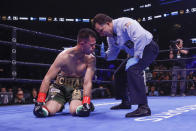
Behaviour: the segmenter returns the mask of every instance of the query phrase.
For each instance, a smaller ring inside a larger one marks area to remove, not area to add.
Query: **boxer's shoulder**
[[[96,57],[92,54],[88,55],[85,56],[88,62],[95,62],[96,61]]]

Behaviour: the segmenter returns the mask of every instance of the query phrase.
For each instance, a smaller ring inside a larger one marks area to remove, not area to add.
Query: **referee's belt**
[[[58,75],[55,82],[57,85],[66,86],[67,87],[78,88],[83,87],[83,83],[84,79],[80,77],[70,77]]]

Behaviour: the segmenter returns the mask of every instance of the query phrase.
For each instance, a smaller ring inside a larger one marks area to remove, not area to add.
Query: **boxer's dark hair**
[[[89,39],[90,36],[95,38],[95,40],[97,36],[96,35],[96,34],[92,29],[88,28],[83,28],[81,29],[80,29],[77,36],[77,40],[78,42],[82,39]]]
[[[91,22],[94,29],[95,27],[96,22],[97,24],[102,25],[106,23],[107,22],[112,22],[113,19],[109,16],[105,14],[100,13],[96,15]]]

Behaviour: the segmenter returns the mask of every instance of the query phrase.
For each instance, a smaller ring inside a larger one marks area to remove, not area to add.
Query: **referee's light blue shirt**
[[[127,52],[130,56],[137,57],[141,59],[143,54],[143,51],[146,45],[147,45],[151,42],[153,37],[151,33],[143,28],[137,21],[130,18],[124,17],[120,18],[119,18],[112,21],[113,23],[113,30],[116,35],[112,37],[107,37],[108,45],[108,49],[106,52],[107,56],[107,60],[112,60],[116,59],[121,49]]]

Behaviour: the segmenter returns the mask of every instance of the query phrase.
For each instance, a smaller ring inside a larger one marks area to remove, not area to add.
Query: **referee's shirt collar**
[[[117,24],[115,20],[112,21],[113,25],[113,37],[116,37],[117,36],[117,32],[116,29],[117,31],[116,27],[117,28],[116,24]]]

